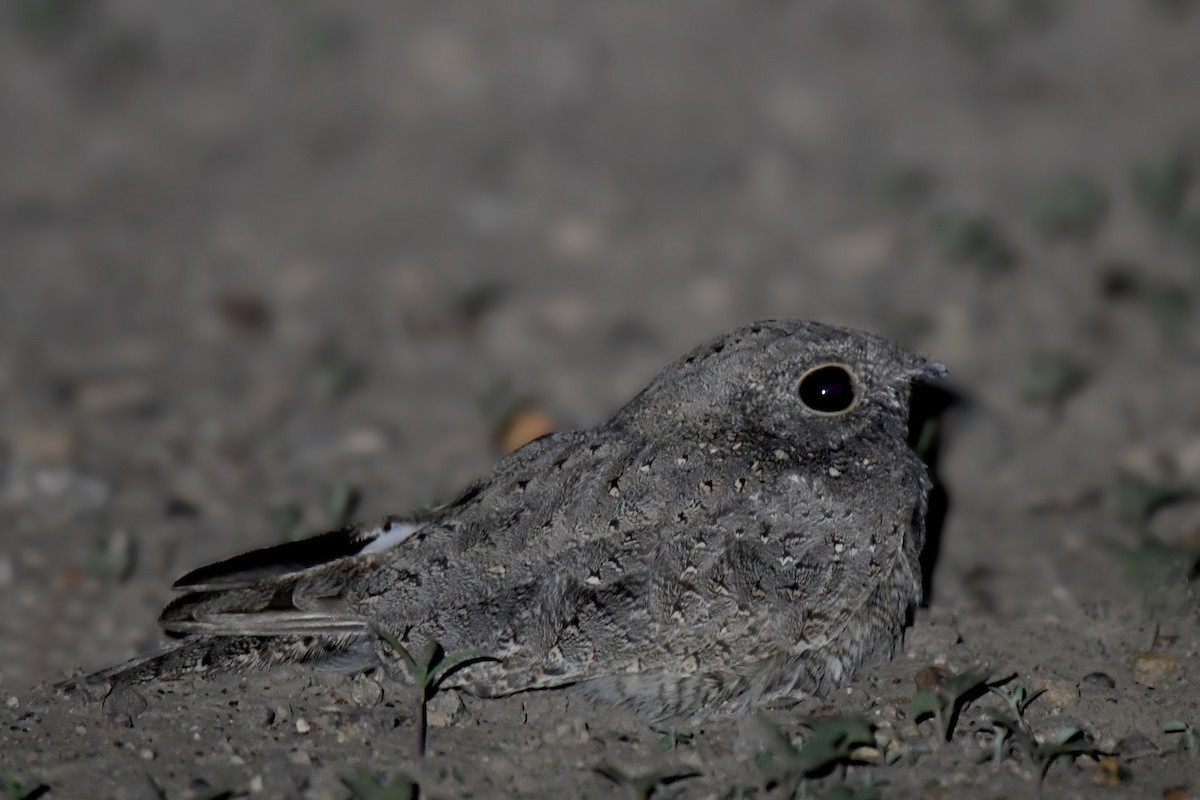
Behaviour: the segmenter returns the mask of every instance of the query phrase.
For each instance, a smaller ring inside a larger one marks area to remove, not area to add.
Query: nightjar
[[[182,593],[161,612],[161,628],[174,640],[164,651],[93,674],[87,681],[131,682],[200,672],[331,660],[351,670],[369,667],[383,651],[376,630],[389,630],[410,648],[436,642],[448,651],[474,647],[492,657],[449,675],[445,683],[486,697],[567,685],[654,717],[736,715],[780,697],[822,696],[844,684],[867,659],[893,654],[911,608],[919,601],[929,479],[925,466],[907,442],[911,383],[941,376],[945,369],[875,335],[806,321],[761,321],[734,330],[679,357],[606,422],[589,429],[545,435],[509,455],[452,501],[422,516],[396,516],[249,553],[192,571],[174,585]]]

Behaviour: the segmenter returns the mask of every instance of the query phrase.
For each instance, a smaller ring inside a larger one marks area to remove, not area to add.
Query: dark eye
[[[850,409],[856,403],[856,387],[854,379],[846,368],[840,365],[830,364],[812,369],[801,378],[798,387],[798,394],[802,402],[813,411],[824,414],[836,414]]]

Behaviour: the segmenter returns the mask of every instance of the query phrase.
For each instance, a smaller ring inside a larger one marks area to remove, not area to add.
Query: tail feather
[[[158,620],[165,634],[178,640],[157,653],[134,659],[61,685],[143,682],[154,679],[176,679],[194,674],[264,668],[286,663],[322,661],[337,672],[361,671],[375,663],[371,622],[347,609],[340,596],[344,586],[377,558],[375,554],[402,544],[424,523],[394,516],[377,524],[353,526],[308,539],[251,552],[192,571],[174,584],[183,593],[165,607]]]
[[[80,685],[121,684],[140,683],[156,679],[174,680],[219,671],[239,671],[271,667],[287,663],[331,660],[353,662],[359,671],[369,666],[369,661],[356,654],[349,661],[344,657],[357,651],[364,638],[361,634],[344,633],[339,635],[317,637],[297,634],[286,636],[189,636],[152,655],[138,657],[117,665],[59,684],[59,688],[72,689]]]

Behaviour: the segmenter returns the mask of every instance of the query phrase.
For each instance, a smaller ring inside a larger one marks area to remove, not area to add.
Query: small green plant
[[[4,780],[5,796],[8,800],[35,800],[48,792],[50,787],[37,780],[22,780],[10,777]]]
[[[699,772],[682,768],[664,768],[637,775],[630,774],[611,764],[603,764],[595,767],[595,772],[617,785],[624,788],[631,800],[664,800],[678,796],[683,791],[681,786],[668,791],[672,785],[697,776]]]
[[[1179,720],[1172,720],[1164,724],[1164,733],[1171,734],[1177,734],[1179,737],[1176,748],[1177,752],[1188,754],[1195,758],[1200,758],[1200,731],[1185,721]]]
[[[673,726],[668,728],[655,729],[655,732],[660,734],[659,743],[660,748],[664,750],[673,750],[682,745],[687,745],[693,742],[695,735],[692,731],[677,728]]]
[[[875,746],[874,725],[863,717],[849,715],[826,718],[809,718],[802,723],[810,730],[810,735],[798,745],[765,715],[760,713],[757,719],[768,734],[768,748],[757,754],[755,763],[766,780],[768,790],[782,789],[791,796],[807,786],[807,782],[824,776],[839,767],[846,767],[856,762],[855,753],[859,748]]]
[[[355,800],[418,800],[420,793],[418,783],[406,774],[401,772],[394,780],[385,782],[365,770],[360,770],[357,774],[351,777],[342,776],[341,781],[351,792]]]
[[[916,722],[931,718],[935,721],[942,743],[951,741],[961,712],[967,704],[983,695],[991,688],[1007,682],[1013,676],[991,683],[991,672],[983,668],[966,670],[951,676],[936,691],[922,690],[915,693],[908,705],[908,715]]]
[[[1003,714],[996,714],[991,717],[992,730],[984,735],[993,737],[984,759],[994,760],[997,765],[1005,758],[1021,753],[1030,758],[1038,767],[1039,785],[1039,795],[1046,776],[1051,766],[1061,758],[1074,758],[1083,754],[1097,759],[1105,754],[1091,743],[1085,733],[1076,726],[1065,726],[1047,736],[1040,737],[1032,732],[1024,719],[1011,717]]]
[[[1031,693],[1022,683],[1015,681],[1010,686],[1000,685],[990,685],[988,689],[991,693],[1005,701],[1016,718],[1024,726],[1029,726],[1025,716],[1028,708],[1040,697],[1044,694],[1046,690],[1039,690]]]
[[[1026,716],[1026,712],[1032,703],[1043,694],[1044,690],[1030,693],[1022,683],[1016,682],[1007,688],[1001,685],[989,686],[989,691],[1004,701],[1012,715],[991,714],[991,734],[985,733],[990,739],[990,747],[985,757],[998,766],[1014,749],[1014,737],[1019,735],[1029,741],[1036,741],[1036,736]]]
[[[1002,699],[1008,708],[1003,711],[988,714],[988,728],[979,730],[988,745],[983,760],[991,760],[997,767],[1006,759],[1022,753],[1038,766],[1039,794],[1050,767],[1059,759],[1087,755],[1097,758],[1104,754],[1090,742],[1085,733],[1077,726],[1065,726],[1048,735],[1038,735],[1027,717],[1027,710],[1045,691],[1030,692],[1021,682],[1015,682],[1006,688],[1003,683],[988,686],[990,693]]]
[[[405,645],[393,634],[376,625],[373,630],[404,662],[417,689],[418,704],[417,755],[424,758],[426,751],[428,720],[428,705],[442,682],[453,673],[469,665],[483,661],[493,661],[498,660],[478,649],[466,649],[446,653],[439,643],[431,640],[425,645],[419,657],[414,657]]]

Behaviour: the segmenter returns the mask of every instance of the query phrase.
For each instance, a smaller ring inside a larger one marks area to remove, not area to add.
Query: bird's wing
[[[410,517],[390,516],[380,521],[349,526],[308,538],[251,551],[195,569],[177,580],[172,587],[177,590],[192,592],[212,591],[251,586],[267,580],[331,563],[342,558],[387,550],[402,543],[427,524],[428,520]]]

